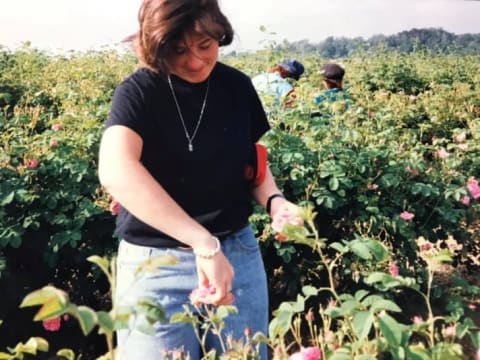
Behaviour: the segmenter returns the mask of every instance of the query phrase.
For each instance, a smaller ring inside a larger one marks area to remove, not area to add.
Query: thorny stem
[[[415,291],[424,299],[427,309],[428,313],[429,333],[428,337],[429,337],[430,346],[433,347],[435,342],[434,332],[435,330],[434,326],[435,322],[438,318],[434,318],[433,312],[430,301],[431,291],[433,280],[433,275],[434,273],[429,266],[428,269],[428,273],[427,290],[426,294],[416,289],[412,289]]]
[[[322,262],[325,266],[328,274],[329,283],[330,287],[328,290],[333,294],[336,299],[338,299],[338,295],[335,290],[333,277],[332,266],[335,263],[328,264],[325,256],[319,244],[318,245],[319,239],[319,235],[317,230],[312,220],[308,220],[308,224],[313,234],[315,239],[315,243],[314,248],[316,250],[320,257]]]
[[[210,324],[204,333],[203,340],[205,340],[209,330],[213,333],[217,334],[218,338],[219,338],[219,342],[223,352],[226,352],[226,348],[225,344],[221,335],[221,328],[216,326],[216,325],[213,321],[209,321],[212,315],[212,311],[210,308],[206,307],[206,315],[199,311],[198,311],[200,315],[204,321],[205,322]],[[206,341],[202,341],[202,349],[205,354],[205,350],[203,344]],[[199,310],[198,307],[197,310]]]
[[[429,333],[430,341],[432,348],[434,345],[435,340],[434,337],[434,318],[432,308],[430,302],[431,291],[433,280],[433,272],[429,266],[428,268],[428,278],[427,289],[427,293],[426,295],[422,294],[424,297],[427,306],[429,319]]]
[[[328,288],[320,288],[319,291],[324,290],[330,291],[337,301],[339,301],[339,297],[335,289],[335,285],[333,277],[333,269],[337,260],[341,258],[341,254],[336,256],[334,260],[328,263],[326,258],[319,243],[320,238],[317,230],[312,220],[308,220],[307,222],[313,234],[315,239],[315,243],[314,248],[319,255],[322,263],[324,264],[328,274],[329,283],[330,287]],[[350,319],[345,316],[345,321],[351,329],[353,329],[353,325]],[[355,339],[351,339],[352,341]]]

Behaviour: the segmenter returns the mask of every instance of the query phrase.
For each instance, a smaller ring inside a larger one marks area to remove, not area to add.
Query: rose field
[[[290,55],[302,61],[307,71],[295,85],[296,100],[284,106],[267,97],[262,98],[272,128],[261,140],[269,149],[269,164],[285,197],[301,206],[301,221],[285,216],[272,221],[259,206],[251,219],[261,245],[269,281],[271,319],[268,334],[253,333],[247,328],[243,339],[233,339],[222,333],[223,319],[237,312],[234,306],[209,307],[196,303],[204,328],[221,334],[225,352],[222,356],[206,351],[204,359],[258,359],[257,344],[267,342],[272,359],[346,360],[401,359],[480,359],[480,55],[437,55],[422,51],[406,54],[380,50],[364,51],[338,61],[346,68],[346,98],[317,104],[312,100],[324,90],[319,68],[327,59],[314,54],[291,54],[271,48],[247,54],[223,55],[220,60],[253,76]],[[191,306],[168,320],[153,299],[145,299],[132,308],[118,309],[111,300],[117,239],[113,235],[116,208],[108,194],[101,188],[97,176],[97,154],[104,120],[108,116],[112,94],[116,85],[139,65],[133,56],[106,50],[53,55],[26,46],[14,51],[0,49],[0,287],[0,359],[114,359],[114,332],[135,317],[142,331],[149,332],[158,320],[199,324]],[[162,271],[162,266],[175,266],[175,258],[157,258],[146,263],[138,272]],[[164,352],[164,359],[186,359],[180,351]]]

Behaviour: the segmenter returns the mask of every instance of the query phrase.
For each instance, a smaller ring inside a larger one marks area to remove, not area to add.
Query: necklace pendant
[[[188,147],[189,152],[193,152],[193,145],[190,143],[189,142]]]

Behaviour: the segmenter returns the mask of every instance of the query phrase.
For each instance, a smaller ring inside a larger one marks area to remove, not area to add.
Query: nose
[[[199,71],[206,65],[207,61],[191,50],[188,54],[187,63],[187,65],[190,71]]]

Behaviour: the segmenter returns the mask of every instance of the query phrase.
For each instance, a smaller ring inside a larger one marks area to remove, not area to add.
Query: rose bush
[[[327,262],[319,265],[317,255],[307,246],[292,243],[291,234],[273,232],[268,216],[260,209],[251,217],[261,239],[271,286],[271,309],[277,309],[282,302],[295,300],[307,285],[318,289],[325,286],[328,277],[342,293],[355,294],[367,286],[362,280],[380,271],[396,279],[414,279],[420,285],[429,280],[425,257],[420,256],[417,239],[426,239],[425,246],[449,247],[453,238],[453,266],[463,266],[473,273],[477,270],[479,257],[478,226],[480,195],[480,76],[477,56],[444,56],[420,54],[405,55],[379,53],[358,55],[343,61],[347,70],[346,87],[351,100],[316,104],[311,100],[322,90],[322,79],[315,69],[326,60],[313,55],[301,59],[309,70],[296,85],[296,100],[286,107],[266,103],[272,129],[262,141],[269,146],[271,168],[288,200],[303,205],[308,205],[318,214],[313,221],[319,238],[325,239],[325,261],[348,248],[329,275]],[[27,47],[16,51],[0,50],[0,260],[0,282],[9,290],[0,309],[0,349],[29,337],[32,330],[15,310],[21,298],[30,291],[51,283],[69,291],[73,301],[94,306],[104,301],[108,287],[98,271],[92,271],[84,259],[93,254],[113,254],[117,240],[111,236],[118,204],[100,188],[96,174],[96,160],[102,125],[108,113],[111,95],[116,85],[138,65],[132,56],[106,51],[53,56]],[[433,281],[430,297],[442,311],[456,315],[445,327],[460,321],[470,305],[478,303],[479,288],[457,279],[460,285],[448,289]],[[222,59],[252,75],[289,54],[266,50]],[[305,305],[328,304],[329,296],[322,293],[307,298]],[[333,330],[320,334],[340,346],[339,334]],[[411,294],[403,288],[386,299],[393,301]],[[428,311],[404,316],[428,318]],[[291,223],[290,218],[282,218],[274,226]],[[457,325],[455,334],[462,335],[462,325]],[[367,285],[382,288],[382,281]],[[373,244],[372,239],[383,244],[381,249]]]

